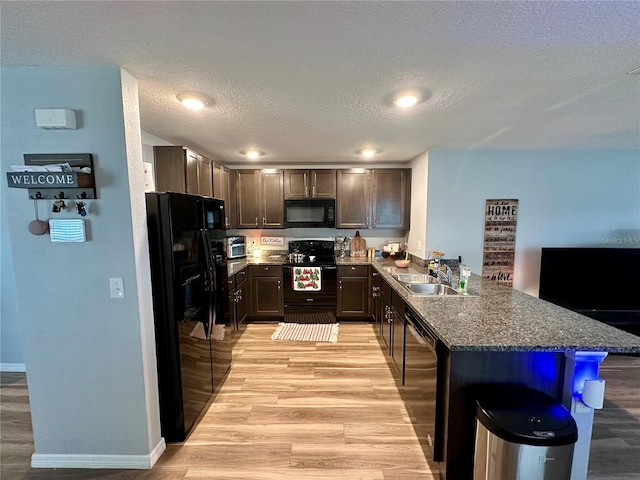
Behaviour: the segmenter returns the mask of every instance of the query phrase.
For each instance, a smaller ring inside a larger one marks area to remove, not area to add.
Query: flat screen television
[[[542,248],[539,295],[540,298],[574,311],[585,312],[592,311],[627,312],[640,311],[640,248]]]

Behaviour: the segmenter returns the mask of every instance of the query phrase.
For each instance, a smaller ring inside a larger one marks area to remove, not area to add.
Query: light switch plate
[[[122,299],[125,295],[123,283],[123,278],[110,278],[110,294],[111,298]]]

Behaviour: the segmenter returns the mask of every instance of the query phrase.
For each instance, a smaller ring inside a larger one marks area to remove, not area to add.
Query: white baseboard
[[[24,364],[12,363],[0,363],[0,372],[26,372],[26,365]]]
[[[96,469],[151,469],[166,449],[166,444],[164,438],[161,438],[159,442],[153,450],[147,455],[102,455],[98,454],[94,455],[90,454],[42,454],[34,453],[31,458],[31,467],[36,468],[73,468]]]

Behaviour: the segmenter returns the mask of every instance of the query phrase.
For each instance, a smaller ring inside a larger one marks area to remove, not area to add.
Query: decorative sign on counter
[[[482,274],[485,278],[496,281],[497,283],[509,286],[513,285],[517,217],[518,211],[518,199],[487,199],[485,209],[485,219],[483,253],[483,263]]]
[[[262,236],[260,242],[261,246],[284,246],[284,237],[268,236]]]

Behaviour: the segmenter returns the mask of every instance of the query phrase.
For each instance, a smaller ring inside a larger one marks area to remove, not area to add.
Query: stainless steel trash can
[[[489,385],[478,391],[476,398],[476,432],[474,466],[474,480],[570,480],[574,446],[577,439],[577,425],[569,411],[561,404],[551,397],[542,392],[529,388],[511,385]]]

